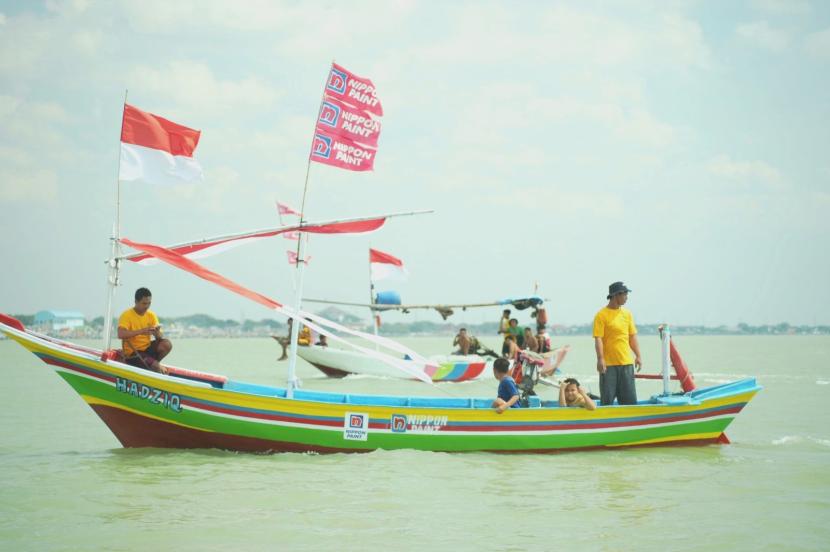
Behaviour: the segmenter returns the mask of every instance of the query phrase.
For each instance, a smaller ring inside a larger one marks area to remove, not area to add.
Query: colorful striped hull
[[[750,379],[696,391],[670,401],[678,404],[644,403],[634,406],[599,407],[596,411],[542,406],[511,410],[497,415],[489,406],[491,399],[418,398],[353,395],[298,390],[293,399],[286,398],[284,389],[227,381],[221,389],[205,383],[152,373],[113,362],[103,362],[93,353],[1,325],[0,329],[51,366],[93,408],[125,447],[208,448],[263,452],[363,452],[378,449],[415,449],[433,451],[551,452],[631,446],[675,445],[696,445],[716,442],[728,425],[760,388]]]

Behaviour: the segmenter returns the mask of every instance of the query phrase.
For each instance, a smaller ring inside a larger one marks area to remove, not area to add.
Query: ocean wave
[[[810,436],[792,435],[788,435],[781,438],[773,440],[771,444],[778,446],[794,445],[807,443],[808,444],[814,444],[826,447],[830,447],[830,439],[823,439]]]
[[[817,380],[816,383],[818,385],[830,385],[830,381],[824,380]]]

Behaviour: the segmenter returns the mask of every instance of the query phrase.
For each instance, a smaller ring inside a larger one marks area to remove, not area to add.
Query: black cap
[[[623,282],[619,281],[612,283],[609,287],[609,292],[607,298],[608,299],[618,294],[623,293],[631,292],[631,290],[625,286]]]

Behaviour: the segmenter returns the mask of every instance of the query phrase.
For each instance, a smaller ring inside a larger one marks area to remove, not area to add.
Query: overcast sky
[[[31,313],[43,309],[80,309],[89,319],[104,313],[106,292],[104,263],[113,222],[122,102],[127,88],[129,103],[204,132],[195,155],[204,169],[205,182],[173,188],[122,185],[122,236],[160,244],[276,225],[275,199],[299,206],[313,127],[325,77],[332,60],[375,82],[385,113],[374,173],[352,173],[320,165],[312,166],[306,212],[311,220],[433,208],[434,214],[393,220],[374,235],[312,238],[306,296],[355,301],[368,300],[368,246],[403,258],[411,278],[398,288],[405,302],[476,302],[531,293],[537,281],[554,323],[586,323],[605,302],[608,283],[621,279],[634,290],[628,303],[639,323],[707,324],[830,323],[830,77],[830,8],[826,2],[764,0],[740,2],[301,2],[200,0],[113,2],[76,1],[0,2],[0,231],[0,312]],[[228,318],[272,316],[266,310],[173,268],[129,266],[124,272],[116,312],[131,305],[134,288],[146,284],[154,293],[154,311],[165,317],[201,312]],[[278,300],[290,301],[294,292],[282,238],[205,259],[205,265]],[[458,324],[498,318],[498,308],[454,316]],[[432,313],[415,316],[386,315],[388,320],[441,319]]]

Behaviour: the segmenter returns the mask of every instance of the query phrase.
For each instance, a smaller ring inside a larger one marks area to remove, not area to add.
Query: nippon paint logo
[[[401,433],[406,432],[407,426],[408,424],[406,415],[394,414],[391,418],[390,425],[391,431],[397,433]]]
[[[327,89],[340,94],[345,94],[347,83],[347,74],[332,67],[326,86]]]
[[[319,122],[336,129],[341,113],[341,108],[333,103],[324,101],[322,105],[319,120]]]
[[[329,159],[331,155],[332,147],[332,138],[318,133],[316,133],[314,137],[314,142],[312,148],[312,156]]]
[[[344,439],[349,440],[355,440],[366,441],[368,436],[369,418],[368,414],[362,413],[346,413],[344,421]]]

